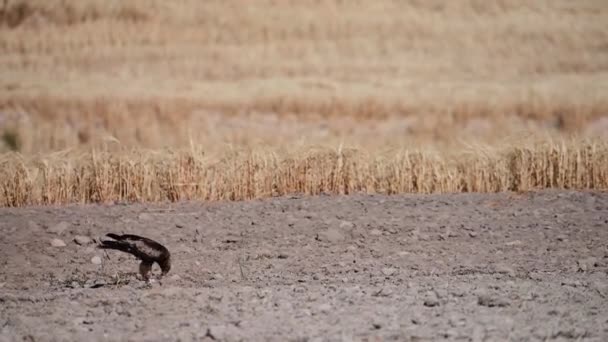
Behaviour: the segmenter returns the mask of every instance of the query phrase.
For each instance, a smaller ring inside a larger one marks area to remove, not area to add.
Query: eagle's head
[[[169,256],[158,262],[158,263],[161,269],[161,276],[164,276],[170,271],[171,267],[171,257]]]

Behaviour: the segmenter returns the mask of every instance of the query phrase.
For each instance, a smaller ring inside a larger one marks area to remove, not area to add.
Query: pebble
[[[92,243],[92,239],[86,236],[78,235],[77,234],[74,238],[74,242],[79,245],[87,245],[91,243]]]
[[[60,239],[55,238],[50,241],[51,246],[56,247],[65,247],[66,245],[64,241]]]
[[[369,233],[370,235],[375,236],[380,236],[382,235],[382,231],[378,229],[372,229]]]
[[[507,265],[503,264],[497,264],[494,271],[500,274],[506,274],[510,276],[510,277],[514,277],[516,276],[516,272],[514,269]]]
[[[469,236],[472,237],[472,238],[477,237],[478,234],[476,232],[472,231],[470,233],[469,231]]]
[[[31,220],[29,221],[28,222],[28,228],[33,231],[38,230],[39,226],[38,223],[35,222]]]
[[[430,239],[430,238],[427,234],[419,233],[421,234],[417,234],[416,237],[418,241],[429,241]]]
[[[424,302],[423,301],[424,306],[431,307],[439,306],[440,304],[439,298],[438,297],[435,291],[429,291],[426,295]]]
[[[393,294],[393,290],[389,288],[382,288],[382,289],[374,293],[373,292],[373,296],[382,297],[389,297]]]
[[[208,328],[205,335],[206,337],[210,337],[213,340],[224,340],[226,336],[226,327],[223,325],[217,325]]]
[[[320,235],[321,239],[328,242],[333,243],[337,243],[341,242],[345,240],[345,236],[339,230],[334,228],[330,228],[325,232]]]
[[[381,269],[382,273],[386,276],[390,276],[394,275],[397,271],[397,269],[390,267],[386,267]]]
[[[504,307],[509,305],[509,303],[506,299],[486,293],[481,293],[479,294],[478,295],[478,301],[477,301],[479,305],[489,307]]]
[[[144,221],[148,221],[153,219],[153,216],[151,214],[147,213],[141,213],[138,215],[138,219]]]
[[[327,313],[331,311],[332,310],[332,306],[329,303],[325,303],[318,306],[318,311],[322,313]]]
[[[595,267],[598,262],[598,259],[594,257],[589,257],[591,258],[581,259],[577,261],[578,266],[578,270],[581,271],[585,272],[594,267]]]
[[[62,221],[48,228],[47,231],[54,234],[59,235],[63,234],[63,232],[69,228],[69,223]]]
[[[96,265],[100,265],[102,262],[102,260],[100,256],[93,256],[91,259],[91,263],[95,264]]]
[[[344,220],[340,222],[339,227],[342,229],[350,229],[354,227],[354,225],[353,223],[349,221],[344,221]]]

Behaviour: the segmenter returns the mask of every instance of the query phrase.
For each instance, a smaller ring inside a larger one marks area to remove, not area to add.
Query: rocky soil
[[[394,341],[456,340],[467,341],[544,341],[549,340],[608,341],[608,193],[543,191],[530,193],[381,196],[369,195],[304,197],[297,196],[233,203],[202,203],[126,204],[0,209],[0,340],[5,341],[144,341],[266,341]],[[166,278],[147,284],[136,277],[138,262],[129,254],[95,249],[96,241],[107,232],[140,234],[161,242],[172,251],[173,268]]]

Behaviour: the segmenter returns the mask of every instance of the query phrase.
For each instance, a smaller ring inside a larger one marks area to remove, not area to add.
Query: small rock
[[[353,245],[349,245],[346,249],[348,250],[346,251],[353,251],[357,249],[357,247]]]
[[[478,234],[476,232],[472,231],[470,233],[469,231],[469,236],[472,237],[472,238],[477,237]]]
[[[394,275],[397,271],[397,269],[390,267],[384,267],[386,268],[382,268],[381,272],[386,276],[390,276]]]
[[[92,243],[92,239],[86,236],[78,235],[74,237],[74,242],[79,245],[87,245],[91,243]]]
[[[509,303],[506,299],[488,294],[489,293],[482,293],[478,294],[478,301],[477,301],[479,305],[489,307],[504,307],[509,305]]]
[[[169,279],[173,281],[177,281],[181,280],[181,277],[179,275],[175,274],[173,275],[169,278]]]
[[[147,213],[141,213],[138,215],[138,219],[144,221],[148,221],[153,219],[153,216],[151,214]]]
[[[505,243],[505,245],[510,246],[518,246],[523,244],[524,243],[520,240],[515,240],[513,241],[512,241]]]
[[[288,258],[288,254],[284,252],[282,252],[278,254],[277,257],[279,259],[286,259]]]
[[[185,228],[184,227],[184,225],[180,224],[175,224],[175,227],[179,229]]]
[[[345,240],[345,236],[337,229],[331,228],[318,236],[320,237],[322,241],[326,241],[332,243],[337,243],[341,242]]]
[[[217,325],[211,327],[207,329],[205,336],[205,337],[209,337],[212,340],[225,340],[226,336],[226,327],[222,325]]]
[[[420,233],[416,235],[417,240],[420,241],[429,241],[430,239],[430,237],[426,234]]]
[[[99,288],[104,286],[108,284],[102,279],[88,279],[85,283],[85,287],[92,288]]]
[[[328,313],[332,310],[332,306],[328,303],[324,303],[324,304],[319,305],[318,310],[319,312],[324,313]]]
[[[102,262],[102,261],[101,257],[96,255],[91,258],[91,263],[96,265],[100,265]]]
[[[354,225],[353,223],[349,221],[344,221],[344,220],[340,222],[339,227],[342,229],[351,229],[355,226]]]
[[[449,294],[454,297],[464,297],[465,293],[465,291],[461,289],[457,288],[450,290]]]
[[[503,264],[497,264],[494,271],[500,274],[506,274],[510,276],[510,277],[514,277],[516,276],[516,272],[514,269],[507,265]]]
[[[562,234],[560,236],[559,234],[556,238],[556,240],[561,242],[566,241],[567,241],[567,236]]]
[[[63,221],[52,226],[47,229],[48,232],[53,233],[57,235],[62,235],[64,231],[68,229],[70,225],[69,224],[69,223]]]
[[[465,326],[466,324],[466,319],[463,317],[459,316],[455,314],[452,314],[448,319],[448,323],[450,326],[455,328]]]
[[[55,238],[50,241],[51,246],[56,247],[65,247],[66,245],[64,241],[60,239]]]
[[[383,288],[378,291],[372,294],[373,296],[380,297],[389,297],[393,294],[393,290],[389,288]]]
[[[439,306],[440,304],[439,298],[438,297],[435,291],[429,291],[426,296],[424,302],[423,301],[424,306],[431,307]]]
[[[375,236],[380,236],[382,235],[382,231],[378,229],[372,229],[369,233],[370,235]]]
[[[592,268],[596,266],[598,262],[598,259],[594,257],[589,257],[591,258],[581,259],[577,261],[578,267],[578,271],[580,271],[585,272]]]
[[[215,273],[212,277],[212,279],[219,280],[220,280],[220,281],[224,279],[224,278],[221,274],[217,273]]]

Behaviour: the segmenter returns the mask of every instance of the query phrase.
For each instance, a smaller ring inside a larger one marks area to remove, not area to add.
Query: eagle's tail
[[[116,240],[121,240],[121,237],[119,235],[112,233],[107,233],[106,236]]]

